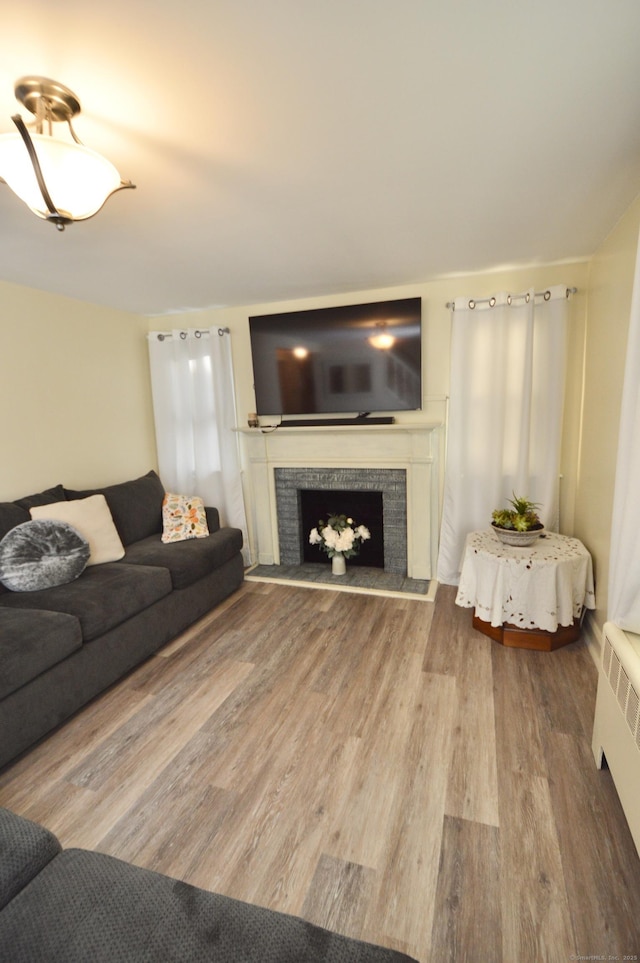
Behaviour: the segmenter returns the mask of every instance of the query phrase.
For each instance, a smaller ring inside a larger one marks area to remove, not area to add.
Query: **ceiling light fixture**
[[[11,117],[19,132],[0,135],[0,177],[36,215],[55,224],[61,232],[67,224],[88,219],[97,213],[112,194],[121,189],[136,187],[129,181],[123,181],[115,167],[101,155],[83,145],[73,130],[72,118],[80,112],[80,102],[73,92],[58,82],[40,76],[26,76],[16,82],[15,96],[36,118],[31,123],[34,133],[30,134],[27,125],[19,114]],[[62,140],[53,136],[52,127],[55,122],[67,122],[72,141]]]

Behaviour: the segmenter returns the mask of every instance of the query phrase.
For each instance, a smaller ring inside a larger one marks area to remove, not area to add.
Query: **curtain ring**
[[[545,301],[546,301],[550,300],[551,296],[551,294],[550,290],[546,290],[544,293],[543,297]]]
[[[474,300],[470,299],[468,303],[468,305],[469,309],[473,310],[475,308],[476,304],[476,303]]]
[[[491,297],[489,300],[489,306],[491,307],[495,306],[496,302],[496,298],[495,297]]]
[[[527,292],[525,298],[525,302],[528,303],[530,302],[530,292]]]
[[[162,333],[158,333],[157,338],[160,342],[163,342],[164,341],[166,336]]]
[[[509,293],[507,296],[507,304],[510,306],[512,303],[512,297]]]
[[[179,335],[180,339],[182,340],[186,340],[187,338],[187,332],[185,331],[181,331]]]
[[[200,330],[196,329],[195,333],[194,331],[195,337],[199,339],[201,337],[202,333]]]

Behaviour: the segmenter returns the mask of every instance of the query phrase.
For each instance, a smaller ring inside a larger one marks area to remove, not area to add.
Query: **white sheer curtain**
[[[215,327],[207,330],[175,330],[168,332],[151,332],[148,338],[157,451],[160,476],[167,490],[202,497],[205,504],[218,508],[222,524],[240,528],[243,532],[245,562],[249,561],[247,528],[242,490],[237,436],[233,429],[236,425],[235,397],[229,333]]]
[[[452,321],[451,378],[443,514],[438,564],[438,581],[457,585],[466,534],[489,527],[493,509],[501,506],[515,493],[541,504],[540,516],[548,530],[557,529],[559,520],[559,467],[565,371],[567,308],[567,288],[555,286],[541,296],[532,291],[518,297],[502,293],[487,301],[455,300]]]
[[[640,634],[640,540],[637,533],[640,522],[640,271],[640,242],[639,238],[630,318],[620,423],[612,521],[608,595],[608,618],[622,628]]]

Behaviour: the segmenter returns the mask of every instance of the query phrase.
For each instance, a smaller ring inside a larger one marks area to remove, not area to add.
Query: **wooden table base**
[[[506,646],[550,652],[579,639],[581,624],[577,618],[571,626],[561,626],[554,632],[545,631],[537,629],[523,629],[508,623],[496,627],[480,619],[474,613],[472,623],[474,628],[496,641]]]

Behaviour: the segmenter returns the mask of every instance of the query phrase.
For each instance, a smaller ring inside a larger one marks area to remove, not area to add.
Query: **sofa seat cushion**
[[[52,833],[43,827],[0,807],[0,911],[61,851],[60,843]],[[4,943],[5,950],[9,948],[10,944]],[[0,938],[0,949],[3,944]]]
[[[406,955],[335,934],[304,920],[213,893],[102,854],[70,849],[57,856],[0,914],[0,944],[11,948],[12,960],[57,963],[96,963],[170,961],[177,963],[381,963],[409,963]]]
[[[5,697],[68,656],[82,645],[82,633],[78,619],[71,615],[55,611],[16,609],[0,606],[0,699]]]
[[[206,537],[170,543],[162,543],[160,535],[151,536],[127,547],[124,561],[138,565],[162,566],[170,571],[173,588],[177,589],[186,588],[213,571],[235,556],[242,549],[242,534],[239,529],[224,527]]]
[[[87,568],[79,578],[70,583],[39,591],[16,593],[6,593],[0,596],[0,607],[39,609],[61,612],[77,617],[81,625],[83,640],[87,642],[103,634],[112,628],[130,618],[171,592],[171,579],[167,570],[163,568],[112,562]]]

